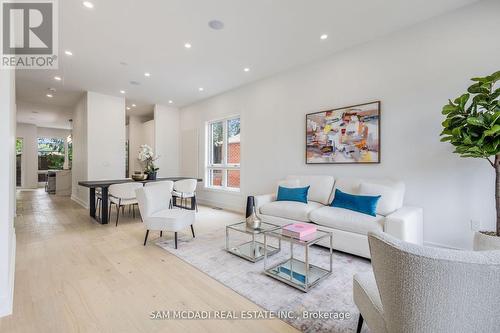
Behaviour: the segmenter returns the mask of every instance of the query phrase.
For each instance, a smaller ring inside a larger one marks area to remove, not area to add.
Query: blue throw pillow
[[[294,201],[298,202],[307,203],[307,199],[308,191],[310,186],[305,187],[301,188],[290,188],[279,186],[277,196],[277,201]]]
[[[334,199],[330,206],[334,207],[343,208],[362,213],[372,216],[376,216],[376,210],[378,202],[381,196],[377,196],[355,195],[346,193],[336,189]]]

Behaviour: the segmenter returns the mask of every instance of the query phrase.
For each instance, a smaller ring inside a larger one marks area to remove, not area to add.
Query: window
[[[63,168],[65,155],[64,148],[64,138],[38,138],[38,170],[62,170]]]
[[[238,191],[240,188],[240,156],[241,152],[240,145],[240,117],[232,117],[225,119],[209,122],[207,126],[208,142],[207,150],[208,156],[206,183],[206,187],[214,188]]]

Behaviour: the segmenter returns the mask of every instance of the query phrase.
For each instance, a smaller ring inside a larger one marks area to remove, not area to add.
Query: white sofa
[[[276,194],[259,195],[255,197],[256,212],[262,221],[275,224],[282,225],[297,222],[315,223],[319,229],[332,232],[334,249],[363,257],[370,258],[367,234],[371,232],[383,231],[405,241],[421,245],[423,240],[423,208],[403,206],[405,188],[404,183],[390,180],[351,179],[343,178],[336,179],[332,176],[289,176],[279,184],[286,187],[297,187],[310,186],[308,196],[308,204],[289,201],[276,201]],[[334,197],[335,188],[350,194],[381,195],[377,208],[376,217],[345,209],[329,206]],[[329,246],[326,241],[319,245]]]

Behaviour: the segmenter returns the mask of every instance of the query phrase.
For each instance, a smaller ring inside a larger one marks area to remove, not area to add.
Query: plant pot
[[[147,181],[148,180],[156,180],[157,178],[157,172],[151,172],[153,173],[148,173]]]
[[[473,247],[474,251],[500,250],[500,237],[498,236],[494,236],[486,234],[482,232],[475,232],[474,234]]]

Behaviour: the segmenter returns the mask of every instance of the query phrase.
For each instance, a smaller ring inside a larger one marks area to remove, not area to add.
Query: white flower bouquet
[[[143,163],[145,167],[144,172],[145,173],[149,175],[153,175],[160,169],[155,166],[154,161],[158,160],[158,156],[155,156],[152,148],[149,146],[145,144],[140,146],[140,150],[138,155],[138,159]]]

